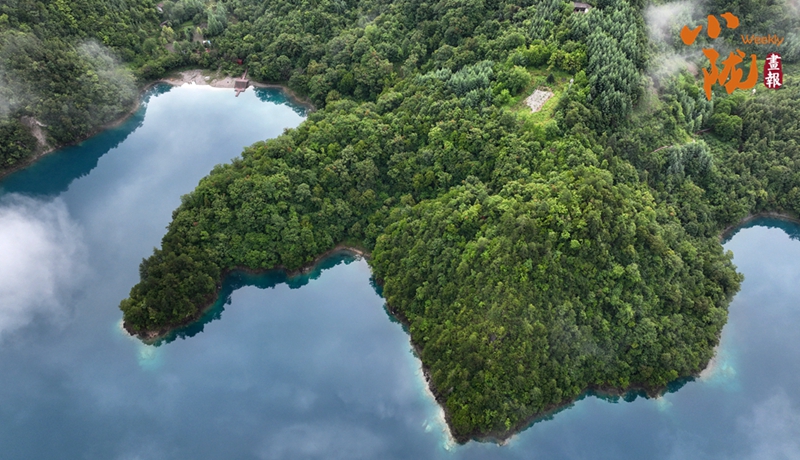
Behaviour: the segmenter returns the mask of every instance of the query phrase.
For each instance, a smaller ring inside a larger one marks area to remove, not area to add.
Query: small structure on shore
[[[249,79],[247,79],[247,71],[246,69],[241,78],[236,78],[234,81],[234,89],[236,93],[236,98],[242,92],[244,92],[249,85]]]
[[[591,7],[589,4],[580,2],[573,2],[574,10],[574,12],[584,13],[588,12]]]

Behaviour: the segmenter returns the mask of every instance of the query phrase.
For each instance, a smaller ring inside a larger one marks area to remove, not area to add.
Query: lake
[[[124,123],[76,146],[65,148],[0,181],[0,457],[6,459],[63,458],[80,459],[628,459],[800,459],[800,346],[800,226],[766,218],[741,227],[725,244],[746,279],[733,302],[714,365],[696,380],[673,384],[673,392],[655,400],[634,395],[610,400],[588,395],[571,406],[535,423],[503,446],[474,442],[455,446],[447,436],[440,409],[428,393],[406,332],[387,312],[365,261],[346,254],[333,255],[305,276],[289,279],[279,273],[233,275],[226,280],[221,299],[201,321],[177,332],[157,346],[146,345],[122,332],[118,305],[138,279],[138,264],[159,242],[181,197],[216,165],[237,156],[245,145],[277,135],[303,121],[306,112],[277,90],[248,90],[236,99],[232,90],[193,86],[151,89],[141,109]]]

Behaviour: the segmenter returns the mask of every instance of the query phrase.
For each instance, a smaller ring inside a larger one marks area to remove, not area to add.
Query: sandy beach
[[[224,76],[217,72],[205,72],[199,69],[182,71],[158,81],[176,86],[180,86],[184,84],[189,84],[206,85],[221,88],[233,88],[235,78],[231,76]],[[251,82],[250,86],[259,86],[257,83]]]
[[[158,80],[150,84],[166,83],[175,86],[180,86],[186,84],[190,84],[205,85],[217,88],[234,88],[235,80],[240,76],[227,76],[218,71],[210,71],[199,69],[193,69],[178,72]],[[310,111],[316,110],[315,106],[307,99],[296,93],[284,85],[265,83],[254,81],[248,77],[249,80],[248,87],[263,88],[272,88],[279,89],[285,93],[296,102],[304,106]]]

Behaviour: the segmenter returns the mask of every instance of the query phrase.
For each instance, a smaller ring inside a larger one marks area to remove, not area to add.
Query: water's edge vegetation
[[[639,396],[657,398],[668,392],[674,392],[700,375],[704,368],[689,376],[683,376],[658,387],[632,383],[625,388],[612,387],[588,386],[572,399],[553,404],[540,412],[520,421],[517,425],[508,430],[483,433],[470,437],[454,438],[459,442],[470,440],[501,443],[538,421],[549,418],[587,396],[591,395],[614,400],[620,398],[631,400]],[[281,272],[288,280],[314,272],[329,258],[342,254],[347,254],[370,261],[371,255],[362,247],[341,244],[318,256],[312,261],[295,270],[288,270],[284,267],[255,270],[242,266],[226,271],[222,276],[222,282],[213,298],[194,317],[187,319],[184,323],[157,331],[138,332],[138,335],[143,342],[149,344],[158,344],[173,332],[201,320],[216,303],[220,301],[222,286],[228,276],[234,273],[245,273],[249,275],[260,275],[272,272]],[[772,218],[800,225],[800,219],[784,214],[762,212],[757,214],[747,216],[738,222],[727,227],[719,235],[720,242],[729,239],[744,225],[765,218]],[[444,396],[435,386],[431,378],[430,370],[423,361],[421,365],[425,382],[436,401],[444,410],[445,421],[449,426],[452,415],[448,412]],[[385,304],[386,311],[407,329],[412,325],[401,311],[394,309],[389,303]],[[421,347],[410,336],[410,342],[416,356],[421,356]],[[130,330],[124,322],[122,326],[128,334],[137,335],[136,331]],[[375,283],[382,287],[382,281],[375,278]]]
[[[219,301],[223,285],[228,276],[235,273],[243,273],[251,275],[259,275],[274,272],[281,272],[289,279],[312,272],[318,269],[319,265],[332,256],[343,253],[351,254],[355,256],[363,257],[368,260],[370,256],[363,248],[341,244],[330,250],[326,251],[318,256],[313,260],[298,268],[290,270],[282,266],[263,269],[255,269],[245,266],[239,266],[229,269],[222,273],[216,292],[208,298],[203,307],[198,309],[195,315],[186,318],[183,322],[166,327],[158,330],[138,331],[130,327],[127,323],[123,322],[122,327],[128,334],[139,337],[144,343],[151,344],[158,343],[174,331],[185,327],[198,321]]]
[[[288,270],[284,267],[276,267],[269,269],[254,270],[247,267],[236,267],[224,273],[217,293],[197,315],[180,324],[157,331],[138,332],[138,337],[146,344],[159,344],[172,333],[203,319],[208,313],[221,299],[222,286],[230,275],[241,273],[249,275],[262,275],[274,272],[280,273],[289,281],[296,277],[303,276],[318,270],[328,259],[344,253],[368,261],[372,255],[360,247],[341,244],[320,255],[313,261],[295,270]],[[457,439],[460,443],[470,439],[489,442],[503,443],[515,434],[539,420],[545,419],[570,406],[587,395],[593,395],[610,399],[635,397],[641,395],[651,398],[659,397],[668,391],[673,391],[700,374],[700,373],[671,382],[661,387],[647,387],[637,384],[632,384],[623,389],[610,387],[605,388],[595,387],[587,387],[577,396],[571,400],[554,404],[522,421],[510,430],[486,433],[470,438]],[[430,376],[430,370],[423,361],[421,365],[425,382],[437,403],[444,409],[445,422],[449,425],[451,416],[445,404],[445,400],[435,386]],[[387,313],[400,323],[407,329],[411,324],[401,311],[394,309],[387,302],[385,306]],[[410,343],[416,356],[420,357],[421,349],[410,337]],[[122,322],[122,327],[129,335],[137,335],[136,331],[129,330],[126,324]],[[381,280],[375,279],[376,286],[382,286]]]
[[[67,147],[79,144],[107,130],[120,126],[139,111],[149,92],[159,85],[166,85],[176,87],[187,83],[172,81],[166,78],[161,78],[147,83],[142,86],[130,109],[89,132],[59,144],[47,144],[35,150],[29,155],[9,165],[0,168],[0,179],[19,170],[26,168],[46,156]],[[310,101],[298,95],[287,86],[276,84],[267,84],[259,82],[251,82],[253,87],[258,88],[277,90],[285,94],[291,101],[312,111],[316,109]]]
[[[737,222],[728,226],[720,232],[719,238],[721,242],[727,241],[740,229],[747,224],[765,218],[771,218],[800,225],[800,218],[799,216],[786,213],[782,213],[762,211],[762,212],[747,215]]]
[[[636,384],[654,391],[677,379],[697,374],[710,361],[741,278],[718,240],[721,230],[746,216],[764,211],[800,215],[800,99],[795,66],[800,48],[788,41],[784,51],[785,87],[779,91],[733,92],[714,86],[713,103],[706,100],[700,79],[688,69],[706,66],[701,55],[679,70],[662,68],[661,61],[685,49],[678,39],[646,27],[647,8],[661,8],[641,1],[595,1],[588,13],[576,12],[571,2],[548,0],[520,4],[503,0],[471,4],[449,1],[431,4],[415,0],[292,4],[246,0],[166,2],[157,8],[147,0],[134,1],[125,13],[85,0],[49,8],[33,0],[15,0],[14,8],[0,7],[3,77],[48,88],[51,93],[26,95],[1,84],[13,114],[0,129],[5,163],[18,161],[31,141],[19,119],[41,119],[56,142],[88,132],[132,96],[130,82],[157,79],[168,70],[193,65],[239,73],[245,65],[256,80],[282,82],[320,107],[303,124],[274,139],[248,147],[232,164],[217,166],[177,208],[160,247],[140,265],[140,281],[120,304],[128,331],[146,336],[190,322],[216,296],[225,274],[236,268],[297,270],[346,240],[372,253],[370,264],[394,312],[403,317],[456,440],[504,437],[536,416],[579,396],[587,388],[622,390]],[[799,22],[786,2],[771,7],[733,0],[716,0],[709,3],[710,13],[732,12],[742,19],[742,30],[792,34]],[[521,100],[537,87],[559,94],[544,111],[531,114]],[[75,39],[98,38],[130,63],[123,70],[96,42]],[[707,12],[685,11],[679,20],[702,24]],[[762,57],[768,47],[742,47]],[[739,46],[733,34],[721,40]]]
[[[535,417],[576,398],[589,387],[611,392],[637,386],[655,394],[670,381],[698,374],[709,362],[725,321],[725,309],[741,281],[716,239],[722,222],[769,203],[733,202],[725,195],[735,181],[727,165],[724,139],[681,145],[680,140],[710,115],[686,74],[675,80],[673,90],[695,99],[683,111],[699,110],[685,118],[661,119],[664,109],[628,114],[641,119],[628,126],[624,107],[603,99],[603,83],[577,75],[553,114],[557,124],[526,125],[523,118],[506,109],[501,97],[515,77],[513,96],[526,86],[517,66],[481,61],[454,71],[444,69],[401,80],[372,103],[331,99],[304,124],[273,141],[249,147],[233,165],[218,167],[184,200],[159,251],[141,265],[142,281],[121,304],[131,331],[145,331],[191,318],[212,295],[229,267],[297,269],[340,241],[356,241],[374,255],[371,264],[392,311],[406,322],[438,401],[443,405],[454,437],[461,443],[473,438],[501,439]],[[614,18],[635,18],[634,10],[624,5],[587,15],[591,30],[600,29],[620,43],[634,38],[616,34]],[[611,45],[598,38],[589,40],[587,75],[596,75],[609,57],[601,53]],[[748,101],[728,99],[728,117],[743,113]],[[699,187],[723,192],[705,205],[696,192]],[[631,107],[642,94],[637,85],[629,87]],[[638,67],[634,52],[621,58]],[[606,142],[595,133],[616,133]],[[637,146],[643,153],[617,154]],[[659,139],[645,139],[654,133],[668,133]],[[536,43],[526,53],[541,52]]]

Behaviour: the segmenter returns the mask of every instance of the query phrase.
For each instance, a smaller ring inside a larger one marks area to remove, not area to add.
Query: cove
[[[747,223],[725,243],[746,279],[732,305],[713,368],[659,399],[587,397],[532,425],[503,446],[472,442],[459,447],[448,441],[438,407],[426,391],[419,364],[402,327],[389,316],[365,261],[342,252],[333,255],[302,276],[289,278],[277,271],[254,276],[239,272],[227,277],[221,298],[202,320],[151,346],[126,336],[120,329],[118,304],[138,278],[137,265],[158,243],[182,194],[188,192],[214,165],[238,156],[243,146],[274,136],[302,121],[305,112],[277,91],[248,91],[235,99],[231,90],[186,86],[177,88],[159,87],[146,96],[142,109],[123,124],[81,144],[55,153],[0,182],[0,254],[15,265],[0,263],[0,301],[0,445],[2,458],[220,459],[339,459],[551,459],[792,458],[800,449],[800,352],[794,345],[800,338],[800,312],[793,300],[800,297],[800,226],[767,218]]]

